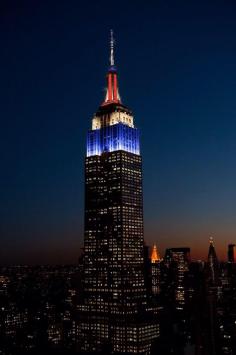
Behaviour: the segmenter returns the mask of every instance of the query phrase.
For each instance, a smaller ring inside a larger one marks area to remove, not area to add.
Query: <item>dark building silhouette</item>
[[[216,284],[217,284],[219,275],[219,265],[218,260],[215,249],[214,245],[213,238],[210,238],[210,241],[208,255],[208,259],[207,263],[208,269],[208,273],[209,283],[210,281],[213,285]]]
[[[213,238],[210,238],[209,248],[208,253],[208,259],[206,265],[206,280],[205,278],[206,286],[206,311],[207,317],[206,319],[208,335],[208,351],[209,355],[216,355],[220,354],[220,347],[217,326],[218,319],[217,314],[217,306],[221,292],[220,272],[218,259],[216,253],[214,245]]]
[[[228,261],[233,263],[236,262],[236,245],[234,244],[229,244],[228,247]]]
[[[85,224],[84,247],[84,283],[83,298],[79,306],[78,344],[80,351],[85,352],[134,354],[132,353],[149,354],[152,341],[159,336],[159,326],[153,311],[148,305],[144,276],[143,206],[142,175],[142,161],[139,145],[139,131],[134,125],[133,112],[121,103],[118,89],[116,68],[114,64],[113,45],[113,39],[111,35],[111,49],[110,64],[107,76],[107,91],[105,99],[94,116],[92,122],[92,129],[88,132],[87,141],[87,154],[85,164]]]

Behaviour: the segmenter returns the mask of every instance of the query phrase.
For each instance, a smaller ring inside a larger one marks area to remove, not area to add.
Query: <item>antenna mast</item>
[[[111,28],[110,33],[110,65],[113,66],[114,66],[114,42],[113,31]]]

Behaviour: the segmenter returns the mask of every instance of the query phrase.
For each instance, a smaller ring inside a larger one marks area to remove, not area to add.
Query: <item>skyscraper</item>
[[[222,293],[222,289],[220,280],[219,275],[219,265],[217,256],[216,251],[214,245],[213,238],[210,238],[208,255],[208,259],[206,265],[206,286],[207,308],[208,329],[209,333],[209,353],[214,355],[218,353],[217,349],[219,348],[218,342],[217,323],[218,314],[217,316],[217,308],[219,297]]]
[[[236,245],[234,244],[229,244],[228,247],[228,261],[232,263],[234,263],[236,260]]]
[[[84,247],[84,283],[83,298],[79,307],[79,324],[78,331],[79,347],[82,352],[113,353],[132,353],[149,354],[152,341],[159,336],[159,326],[153,311],[147,306],[147,294],[144,281],[144,264],[143,255],[144,249],[143,230],[142,160],[140,155],[139,132],[134,125],[134,118],[131,110],[122,104],[119,94],[117,76],[117,71],[114,61],[114,44],[113,35],[111,31],[110,52],[110,64],[107,75],[107,87],[105,99],[92,119],[92,129],[88,131],[87,142],[87,154],[85,162],[85,224]]]
[[[165,262],[172,271],[174,289],[175,293],[175,299],[176,309],[179,311],[183,311],[186,304],[187,293],[186,282],[186,276],[189,270],[190,256],[190,248],[183,247],[185,248],[172,248],[166,249],[165,258]]]
[[[152,291],[153,295],[156,295],[160,293],[160,277],[161,273],[160,264],[161,260],[156,244],[154,244],[152,249],[151,256],[151,273],[152,287]]]
[[[209,281],[212,285],[217,284],[218,280],[219,266],[217,257],[214,245],[213,238],[210,238],[210,241],[208,255],[208,261],[207,265],[208,269],[208,277]]]

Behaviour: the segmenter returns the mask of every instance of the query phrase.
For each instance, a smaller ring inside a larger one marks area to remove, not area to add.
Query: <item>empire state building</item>
[[[110,63],[107,75],[107,88],[105,98],[92,119],[92,127],[87,136],[87,153],[85,161],[85,197],[84,274],[82,298],[78,308],[78,346],[81,353],[92,353],[149,354],[152,342],[159,336],[159,326],[155,312],[148,304],[144,278],[143,200],[142,177],[142,159],[140,153],[139,131],[135,126],[132,111],[121,102],[118,86],[117,71],[114,60],[114,45],[113,34],[111,30],[110,53]]]

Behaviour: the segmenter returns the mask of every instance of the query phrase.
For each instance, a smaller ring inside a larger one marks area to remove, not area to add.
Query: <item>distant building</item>
[[[171,262],[175,262],[179,263],[184,266],[188,265],[190,261],[190,248],[186,247],[183,247],[179,248],[170,248],[166,249],[165,257],[165,261],[168,263]]]
[[[151,262],[153,263],[160,262],[161,260],[159,253],[157,249],[156,243],[155,245],[154,243],[151,253]]]
[[[181,248],[170,248],[166,250],[165,257],[165,262],[168,267],[172,270],[171,272],[173,279],[173,290],[175,297],[175,306],[178,311],[183,311],[186,303],[187,292],[186,285],[186,274],[189,270],[190,256],[190,248],[186,247]]]
[[[208,255],[208,260],[207,264],[208,268],[208,281],[212,283],[212,284],[216,284],[218,282],[219,272],[219,265],[218,260],[215,249],[214,245],[213,238],[210,238],[210,241]]]
[[[158,295],[160,292],[160,281],[161,273],[160,264],[161,260],[156,244],[154,244],[151,253],[151,271],[152,289],[152,294],[154,295]]]
[[[228,261],[232,263],[236,262],[236,245],[234,244],[229,244],[228,247]]]

